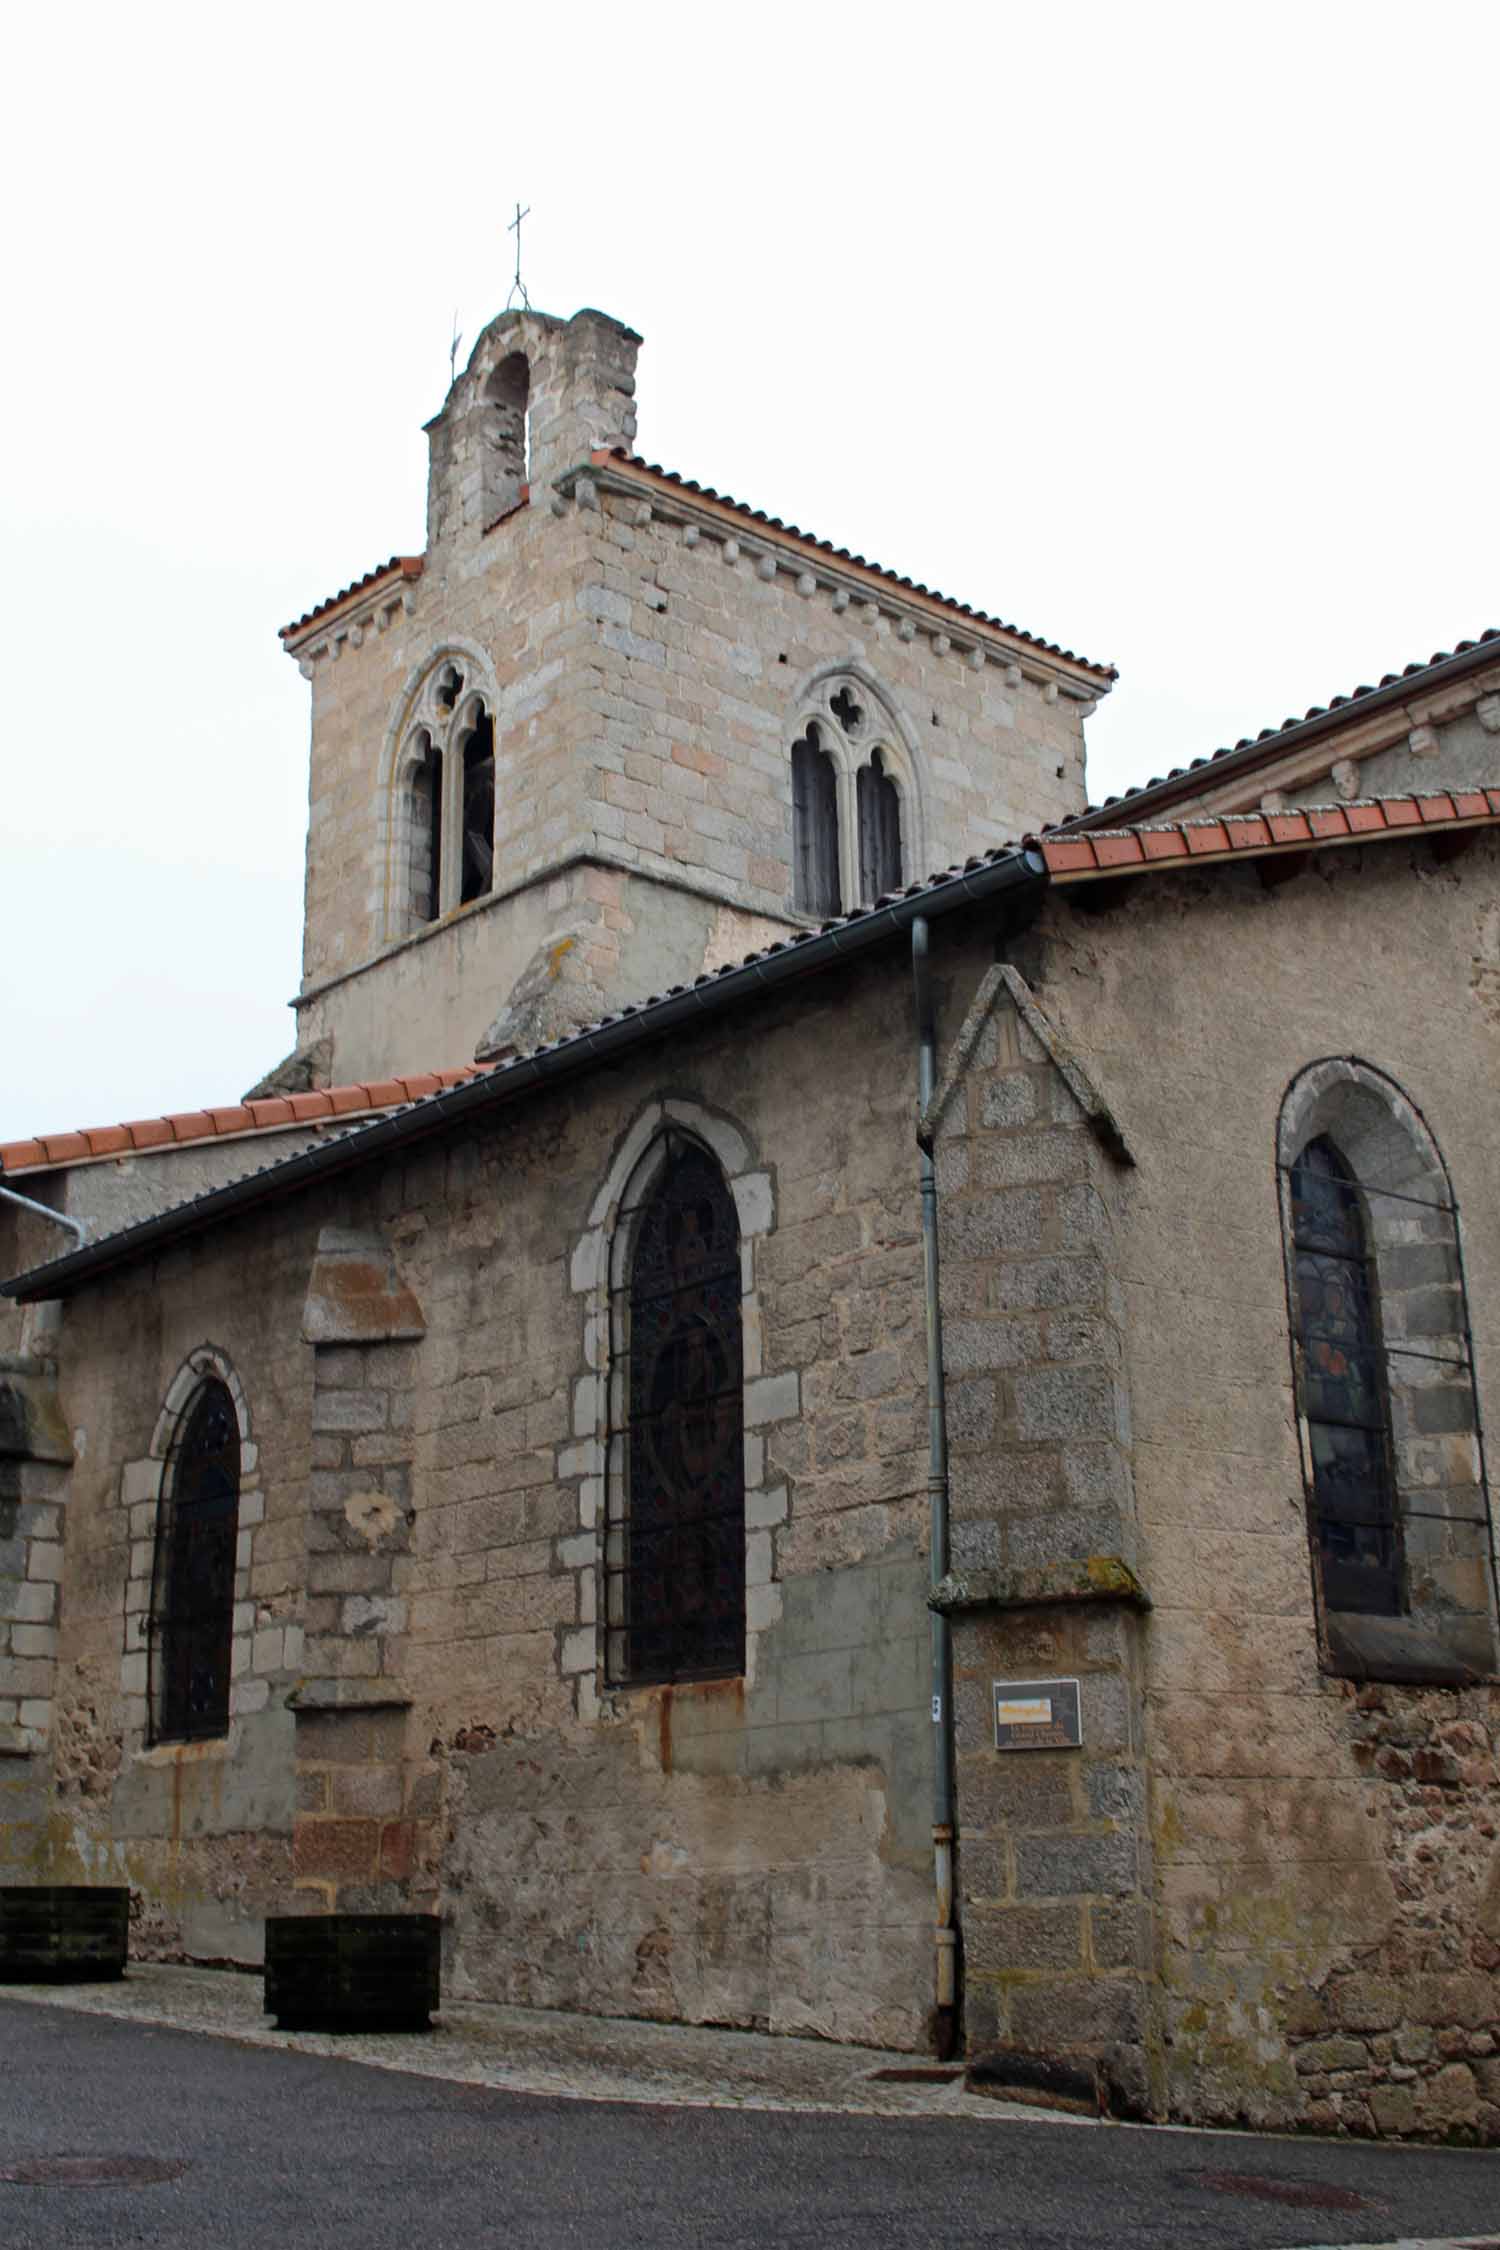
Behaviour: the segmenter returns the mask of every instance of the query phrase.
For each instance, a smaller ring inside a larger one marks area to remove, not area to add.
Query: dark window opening
[[[830,702],[830,710],[845,731],[851,738],[857,735],[863,725],[864,711],[847,686],[841,686]]]
[[[418,736],[410,783],[410,863],[409,908],[413,920],[422,924],[436,919],[440,911],[439,881],[441,839],[442,754],[424,729]]]
[[[885,772],[881,753],[877,750],[857,776],[857,796],[861,897],[867,904],[886,893],[901,888],[902,862],[899,789]]]
[[[739,1231],[734,1201],[714,1161],[696,1142],[672,1137],[663,1167],[641,1208],[628,1279],[628,1343],[619,1394],[624,1407],[623,1522],[612,1527],[607,1558],[608,1674],[615,1679],[650,1681],[739,1674],[744,1666],[745,1602],[742,1295]]]
[[[1391,1452],[1390,1406],[1380,1330],[1378,1292],[1361,1191],[1335,1146],[1321,1137],[1306,1146],[1290,1173],[1302,1404],[1312,1456],[1314,1531],[1325,1606],[1330,1610],[1398,1616],[1404,1612],[1402,1554]]]
[[[832,760],[822,748],[821,731],[814,720],[792,748],[794,897],[798,909],[813,916],[832,917],[841,912],[836,774]]]
[[[436,701],[440,710],[447,712],[454,708],[463,690],[464,682],[463,675],[457,668],[449,665],[442,674],[436,687]]]
[[[519,504],[529,476],[530,417],[529,412],[529,365],[523,353],[512,353],[499,363],[485,384],[484,403],[482,472],[486,523]]]
[[[493,721],[488,713],[481,712],[463,744],[463,822],[460,903],[467,903],[489,892],[493,869],[495,794]]]
[[[239,1429],[232,1399],[224,1383],[212,1378],[203,1384],[188,1408],[173,1448],[157,1532],[152,1613],[152,1647],[157,1738],[187,1740],[223,1735],[228,1729],[240,1463]]]

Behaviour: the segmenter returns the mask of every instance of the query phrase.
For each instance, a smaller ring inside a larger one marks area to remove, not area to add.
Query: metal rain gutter
[[[594,1064],[611,1061],[672,1031],[865,951],[907,930],[919,918],[933,918],[1013,891],[1045,886],[1049,878],[1040,852],[1024,846],[955,871],[871,910],[621,1013],[555,1044],[185,1203],[0,1284],[0,1293],[24,1304],[69,1296],[92,1279],[235,1215],[417,1141],[486,1110],[499,1107],[536,1087],[568,1079]]]
[[[936,1592],[950,1568],[950,1500],[945,1373],[940,1292],[936,1162],[931,1140],[921,1129],[936,1085],[936,1024],[932,990],[928,919],[919,915],[910,926],[918,1046],[918,1136],[929,1430],[929,1583]],[[955,1833],[951,1621],[946,1611],[931,1608],[930,1619],[931,1707],[934,1747],[932,1828],[935,1894],[935,2046],[940,2060],[950,2060],[958,2045],[957,1932],[954,1916],[954,1853]]]

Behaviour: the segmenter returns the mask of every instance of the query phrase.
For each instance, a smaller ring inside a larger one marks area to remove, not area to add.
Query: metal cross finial
[[[452,337],[450,343],[450,390],[456,378],[456,362],[462,339],[457,323],[457,310],[455,307]]]
[[[515,217],[506,230],[516,234],[516,259],[514,281],[507,299],[506,310],[510,309],[513,301],[519,293],[521,308],[531,311],[530,300],[521,276],[521,225],[524,218],[530,215],[530,206],[524,209],[517,203],[515,209]]]

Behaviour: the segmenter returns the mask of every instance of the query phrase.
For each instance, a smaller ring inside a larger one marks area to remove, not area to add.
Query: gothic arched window
[[[391,885],[391,937],[401,937],[490,892],[493,881],[496,799],[494,718],[485,695],[473,689],[463,658],[438,664],[414,699],[397,766],[395,872]]]
[[[438,881],[441,858],[442,751],[433,744],[430,732],[422,727],[414,738],[408,770],[408,912],[413,925],[434,921],[439,913]]]
[[[606,1561],[607,1675],[620,1683],[738,1674],[744,1667],[745,1615],[744,1425],[741,1254],[736,1206],[717,1164],[699,1142],[672,1134],[653,1150],[640,1203],[621,1220],[628,1228],[626,1269],[617,1283],[615,1396],[623,1424],[610,1478],[612,1504]]]
[[[1477,1405],[1456,1200],[1440,1151],[1417,1108],[1386,1075],[1351,1057],[1311,1064],[1287,1090],[1278,1135],[1296,1396],[1321,1635],[1329,1667],[1352,1677],[1455,1685],[1495,1675],[1498,1605],[1482,1434]]]
[[[904,884],[913,842],[920,843],[910,754],[900,746],[901,733],[894,712],[857,677],[836,675],[819,684],[814,709],[805,716],[791,752],[793,809],[793,902],[799,911],[824,918],[844,912],[846,901],[863,906]]]
[[[172,1741],[225,1734],[228,1727],[240,1477],[240,1436],[234,1401],[222,1380],[206,1378],[186,1406],[173,1441],[158,1516],[153,1575],[151,1626],[152,1700],[155,1737]]]
[[[836,771],[825,749],[819,721],[811,720],[792,748],[794,880],[794,901],[800,912],[830,918],[841,913],[840,855]]]
[[[903,881],[899,791],[885,770],[881,751],[877,749],[857,776],[861,900],[868,903],[900,887]]]
[[[1379,1321],[1378,1285],[1372,1262],[1360,1189],[1331,1141],[1319,1136],[1306,1145],[1291,1170],[1291,1193],[1298,1335],[1313,1487],[1313,1531],[1325,1604],[1332,1610],[1397,1615],[1403,1610],[1401,1548],[1390,1447],[1390,1409]]]
[[[485,529],[520,503],[526,489],[529,472],[529,437],[530,369],[524,353],[514,352],[502,359],[484,383],[481,429],[482,520]]]

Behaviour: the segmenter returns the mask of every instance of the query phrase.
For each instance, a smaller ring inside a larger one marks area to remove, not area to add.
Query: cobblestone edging
[[[1039,2120],[1097,2130],[1097,2122],[965,2093],[962,2082],[892,2082],[873,2075],[887,2069],[911,2072],[915,2059],[908,2053],[777,2036],[446,2001],[430,2033],[336,2035],[277,2032],[263,2012],[260,1976],[133,1962],[123,1983],[64,1987],[7,1986],[4,1998],[208,2035],[501,2090],[582,2100],[873,2116],[950,2117],[970,2121]]]

